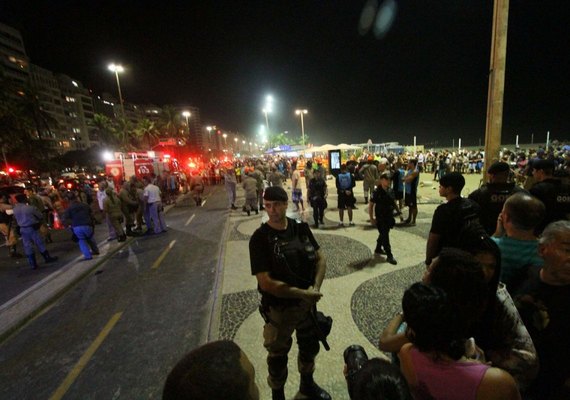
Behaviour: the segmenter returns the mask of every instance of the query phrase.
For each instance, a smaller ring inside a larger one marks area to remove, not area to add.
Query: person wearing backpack
[[[439,195],[447,200],[447,202],[437,207],[434,213],[426,247],[426,265],[430,265],[433,258],[437,256],[443,247],[449,247],[462,248],[462,238],[473,237],[475,232],[481,231],[481,234],[486,234],[478,219],[480,208],[474,201],[467,199],[461,197],[461,192],[465,184],[465,180],[462,174],[458,172],[452,172],[443,176],[440,180],[439,191]],[[466,230],[472,231],[474,232],[466,232]]]
[[[342,164],[340,171],[336,178],[336,185],[338,197],[338,201],[339,219],[340,219],[339,226],[343,228],[344,224],[343,222],[344,216],[344,210],[347,208],[349,220],[349,226],[354,226],[353,217],[353,210],[356,200],[354,196],[353,189],[355,186],[355,180],[353,175],[349,172],[348,172],[346,164]]]

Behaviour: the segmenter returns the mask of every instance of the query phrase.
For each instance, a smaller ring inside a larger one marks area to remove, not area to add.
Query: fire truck
[[[156,151],[148,151],[146,152],[132,152],[126,153],[114,152],[114,159],[106,162],[105,171],[107,176],[112,176],[116,186],[119,187],[124,180],[128,180],[130,177],[135,176],[140,179],[146,176],[150,176],[153,174],[157,176],[161,174],[165,171],[172,172],[176,172],[180,170],[178,160],[172,157],[168,153]]]

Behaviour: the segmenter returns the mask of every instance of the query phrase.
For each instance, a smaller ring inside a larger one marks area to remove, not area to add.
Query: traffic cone
[[[57,212],[54,212],[53,217],[54,217],[53,226],[54,229],[64,229],[64,227],[60,220],[59,216]]]

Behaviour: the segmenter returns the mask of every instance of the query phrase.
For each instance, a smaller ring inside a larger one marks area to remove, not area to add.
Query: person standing
[[[286,191],[280,187],[268,187],[263,194],[264,204],[269,220],[254,232],[249,243],[251,271],[258,281],[258,289],[262,296],[260,310],[265,321],[263,330],[264,346],[268,352],[268,383],[272,390],[272,400],[285,400],[284,389],[288,373],[287,365],[289,352],[292,344],[292,335],[295,330],[299,349],[298,366],[301,377],[299,393],[304,398],[328,400],[332,397],[313,381],[315,359],[320,347],[314,328],[311,315],[317,302],[324,296],[320,291],[326,270],[326,261],[308,225],[286,217],[288,198]]]
[[[136,181],[136,177],[135,180],[131,179],[130,181],[124,183],[121,188],[119,192],[119,196],[122,214],[125,216],[125,220],[126,236],[134,236],[132,229],[134,225],[134,217],[137,210],[139,202],[136,196],[136,187],[133,187]]]
[[[308,190],[310,181],[314,176],[314,172],[312,162],[311,160],[307,160],[304,171],[304,176],[306,185],[306,189]]]
[[[40,226],[43,220],[42,214],[34,207],[26,204],[27,200],[26,195],[22,193],[15,196],[16,203],[13,208],[14,216],[20,228],[20,233],[22,238],[25,254],[32,269],[36,269],[38,267],[34,251],[33,244],[38,248],[46,263],[51,263],[57,261],[58,257],[51,257],[39,232]]]
[[[45,212],[46,207],[43,200],[37,193],[34,187],[27,187],[24,192],[28,198],[28,204],[36,208],[43,216],[39,231],[42,237],[46,243],[52,243],[51,233],[48,226],[48,222],[45,216]]]
[[[232,210],[236,210],[237,208],[235,205],[236,198],[236,194],[237,180],[235,173],[235,169],[233,167],[229,167],[224,169],[224,183],[226,191],[228,196],[228,200],[230,205],[229,208]]]
[[[108,187],[105,180],[100,180],[98,188],[97,197],[98,205],[100,210],[103,214],[106,222],[109,234],[108,241],[112,241],[117,239],[118,234],[115,230],[108,215],[104,212],[104,201],[107,196],[106,191]]]
[[[413,226],[416,224],[416,219],[418,211],[417,204],[417,188],[418,186],[420,173],[417,167],[417,160],[411,158],[408,162],[407,169],[404,177],[405,189],[405,199],[404,204],[408,207],[409,213],[408,217],[403,223]]]
[[[118,237],[118,242],[123,242],[126,240],[126,236],[123,230],[122,223],[123,218],[123,214],[121,210],[121,202],[119,198],[112,188],[108,187],[105,191],[106,193],[106,197],[103,203],[104,210],[109,219],[110,223]]]
[[[297,170],[297,164],[295,161],[292,165],[292,172],[291,176],[292,184],[292,200],[296,207],[295,211],[299,211],[299,203],[303,212],[304,210],[304,204],[302,194],[302,190],[300,186],[300,180],[301,176],[299,170]]]
[[[286,179],[286,176],[275,167],[272,167],[270,173],[267,178],[268,182],[269,182],[270,186],[276,186],[283,187],[283,183]]]
[[[379,171],[377,167],[374,163],[374,157],[370,154],[367,159],[367,163],[362,166],[360,173],[363,179],[363,184],[364,196],[365,204],[368,204],[368,200],[369,196],[372,192],[380,175]]]
[[[160,190],[157,186],[151,183],[149,177],[143,178],[145,185],[143,196],[145,200],[145,210],[146,208],[145,218],[147,226],[147,235],[153,234],[159,234],[166,231],[166,225],[162,208],[161,196]]]
[[[0,200],[0,232],[5,236],[6,242],[6,247],[9,249],[10,257],[15,258],[20,258],[23,256],[18,253],[16,247],[18,242],[18,238],[16,230],[16,224],[13,220],[13,206],[10,204],[6,195],[2,195],[2,197]]]
[[[196,206],[201,207],[202,205],[202,195],[204,191],[204,185],[202,177],[199,174],[195,169],[192,173],[190,188],[193,198],[195,202]]]
[[[494,162],[487,170],[488,182],[478,189],[472,192],[467,198],[477,203],[480,207],[480,221],[488,234],[492,235],[495,231],[497,224],[497,219],[502,210],[505,201],[513,194],[524,190],[516,186],[514,182],[508,182],[510,170],[509,165],[505,162]]]
[[[537,234],[540,234],[545,227],[550,223],[560,220],[568,220],[570,216],[570,187],[557,178],[553,175],[555,166],[553,161],[549,160],[538,160],[533,162],[532,169],[533,176],[535,183],[530,189],[530,193],[544,203],[546,209],[546,213],[544,218],[537,228]]]
[[[317,169],[314,172],[314,176],[311,180],[309,184],[308,195],[309,200],[313,209],[313,216],[315,228],[318,228],[319,224],[324,224],[324,211],[327,207],[326,196],[327,198],[327,186],[325,181],[321,175],[321,171]]]
[[[250,216],[252,209],[257,214],[259,213],[258,208],[258,181],[253,175],[254,172],[247,168],[242,182],[242,186],[245,192],[245,203],[243,209],[243,211],[247,212],[247,215]]]
[[[443,247],[448,247],[461,248],[469,243],[461,243],[460,236],[461,230],[464,224],[465,217],[471,214],[478,217],[480,211],[479,206],[474,201],[467,199],[461,198],[461,192],[465,184],[465,180],[462,174],[456,172],[452,172],[445,175],[440,179],[439,192],[440,196],[445,198],[447,202],[438,206],[434,213],[426,247],[426,265],[430,265],[432,260],[437,256]]]
[[[394,215],[394,210],[397,210],[397,207],[393,192],[390,188],[390,177],[388,173],[383,173],[380,178],[379,184],[374,191],[369,204],[369,215],[371,224],[377,227],[379,233],[375,250],[375,254],[386,254],[387,258],[387,262],[393,265],[398,264],[393,255],[391,249],[389,234],[390,229],[394,227],[395,223]]]
[[[353,217],[353,210],[356,200],[354,196],[353,189],[355,186],[355,180],[353,175],[349,172],[347,170],[346,164],[342,164],[341,167],[340,172],[336,178],[336,185],[338,197],[338,201],[339,219],[340,219],[339,226],[344,227],[343,219],[344,221],[344,210],[347,209],[349,220],[349,226],[354,226]]]
[[[84,260],[88,260],[92,259],[92,255],[100,255],[97,243],[93,240],[94,233],[93,218],[92,211],[89,205],[80,201],[78,197],[72,192],[67,195],[70,202],[69,206],[65,211],[63,215],[63,220],[65,225],[70,225],[73,233],[77,239],[79,247],[84,257]]]

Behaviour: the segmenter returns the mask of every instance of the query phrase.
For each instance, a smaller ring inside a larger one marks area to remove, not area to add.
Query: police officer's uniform
[[[303,379],[309,377],[312,384],[321,391],[321,396],[316,398],[330,399],[330,395],[313,383],[312,376],[315,366],[315,359],[320,347],[318,337],[311,316],[312,306],[300,299],[277,297],[258,288],[261,295],[260,310],[265,321],[263,332],[264,346],[268,352],[268,384],[273,389],[274,397],[276,392],[282,392],[288,376],[288,353],[292,345],[292,335],[295,330],[299,348],[298,361],[298,368],[301,375],[301,392],[303,392]],[[317,254],[319,247],[307,223],[299,223],[287,217],[287,229],[278,231],[265,223],[255,231],[250,240],[249,246],[252,276],[264,272],[269,272],[271,279],[278,280],[296,288],[307,289],[314,285],[318,259]],[[270,189],[283,189],[275,187]]]
[[[14,207],[14,216],[20,228],[20,232],[22,239],[24,250],[30,265],[33,269],[37,268],[37,264],[34,252],[33,244],[35,244],[47,263],[57,261],[57,257],[51,257],[48,252],[39,231],[43,218],[42,213],[32,206],[25,204],[26,199],[25,195],[21,194],[16,197],[17,202]]]

